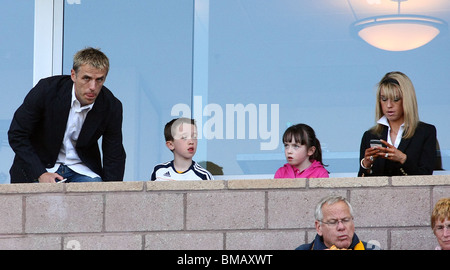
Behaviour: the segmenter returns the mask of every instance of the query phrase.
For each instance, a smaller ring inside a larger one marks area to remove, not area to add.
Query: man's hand
[[[38,179],[40,184],[41,183],[56,183],[56,180],[63,180],[63,177],[56,173],[45,172],[47,173],[43,173]]]

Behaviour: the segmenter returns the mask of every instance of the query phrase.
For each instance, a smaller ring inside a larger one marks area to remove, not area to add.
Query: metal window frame
[[[63,33],[64,11],[64,0],[35,0],[34,38],[33,74],[33,85],[35,85],[40,79],[54,75],[58,75],[62,74],[63,56]]]

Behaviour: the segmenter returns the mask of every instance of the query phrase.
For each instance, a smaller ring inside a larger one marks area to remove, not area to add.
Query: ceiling
[[[227,1],[226,5],[219,2],[212,2],[208,5],[228,17],[224,20],[229,24],[236,22],[244,28],[249,27],[254,30],[246,29],[247,33],[260,36],[260,40],[273,43],[290,41],[295,42],[310,40],[351,40],[350,26],[358,20],[374,16],[398,14],[398,0],[296,0],[236,0],[233,5],[233,1]],[[438,18],[450,23],[450,0],[400,0],[400,13],[429,16]]]
[[[447,14],[446,17],[440,19],[450,19],[450,1],[446,0],[400,0],[400,13],[405,14],[411,14],[433,16],[437,16],[441,14]],[[398,13],[399,1],[395,0],[341,0],[341,2],[347,2],[349,9],[353,8],[354,12],[359,16],[358,19],[365,17],[380,15],[389,15]]]

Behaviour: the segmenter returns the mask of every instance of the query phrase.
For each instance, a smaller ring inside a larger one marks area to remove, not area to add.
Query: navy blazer
[[[295,250],[324,250],[328,249],[323,240],[323,237],[316,234],[315,239],[310,243],[303,244],[297,247]],[[377,246],[373,244],[367,243],[363,241],[360,242],[363,244],[365,250],[380,250],[380,247]],[[355,247],[360,241],[355,232],[352,239],[352,242],[348,248],[346,249],[354,249]]]
[[[360,166],[358,176],[390,176],[413,175],[431,175],[435,167],[437,156],[437,144],[436,129],[434,125],[428,124],[420,121],[419,124],[414,134],[411,138],[407,139],[402,138],[398,148],[398,149],[408,156],[404,164],[387,160],[383,158],[378,158],[374,161],[371,174],[368,174],[367,171]],[[385,126],[380,137],[369,130],[365,132],[362,138],[360,148],[360,161],[364,158],[365,150],[370,147],[370,139],[380,139],[387,140],[388,127]]]
[[[14,160],[10,171],[11,183],[30,182],[36,181],[41,174],[47,172],[46,168],[54,167],[62,144],[71,105],[73,82],[68,74],[41,79],[30,91],[25,98],[23,103],[16,111],[12,120],[8,134],[9,143],[15,154]],[[87,115],[76,144],[76,150],[82,162],[105,181],[122,181],[124,173],[126,156],[122,141],[122,131],[123,111],[121,102],[112,94],[110,90],[103,86],[92,108]],[[102,138],[103,167],[98,142],[101,136]]]

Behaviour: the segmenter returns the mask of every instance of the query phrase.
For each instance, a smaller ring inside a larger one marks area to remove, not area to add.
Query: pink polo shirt
[[[319,161],[313,161],[313,162],[309,167],[304,170],[300,172],[299,168],[294,167],[288,163],[284,164],[284,166],[278,169],[275,174],[274,178],[326,178],[330,177],[328,172]]]

